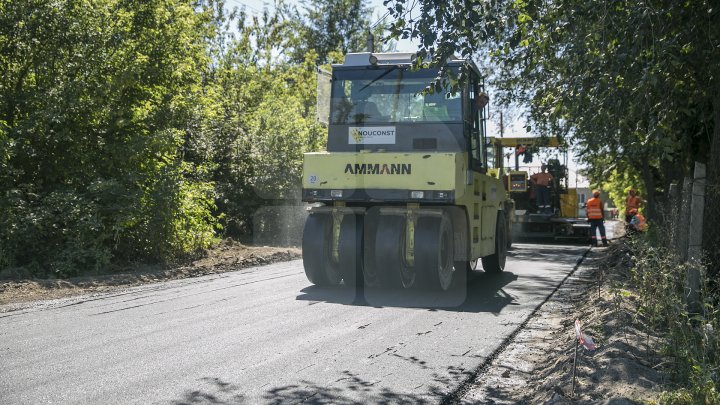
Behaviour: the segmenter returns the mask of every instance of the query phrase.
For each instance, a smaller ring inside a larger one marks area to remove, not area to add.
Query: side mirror
[[[331,93],[332,79],[332,74],[329,72],[318,68],[316,72],[317,74],[317,93],[316,116],[318,121],[326,126],[329,124],[330,116]]]
[[[478,110],[482,110],[488,104],[490,99],[487,93],[484,92],[480,92],[476,97],[476,106]]]

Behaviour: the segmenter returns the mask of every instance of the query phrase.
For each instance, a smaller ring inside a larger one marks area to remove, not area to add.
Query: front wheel
[[[512,222],[509,218],[505,218],[506,241],[506,249],[509,250],[512,246],[513,241]]]
[[[311,283],[321,286],[335,286],[341,283],[342,276],[338,265],[331,260],[331,240],[332,224],[333,220],[332,216],[325,214],[311,214],[307,218],[303,232],[302,249],[303,264],[306,276]]]
[[[452,223],[449,217],[444,213],[439,217],[419,217],[416,227],[415,250],[415,262],[418,273],[423,275],[426,285],[432,289],[438,289],[445,292],[450,289],[453,283],[454,269],[454,244]]]
[[[495,237],[495,253],[491,255],[482,258],[483,269],[488,273],[493,274],[499,274],[503,272],[506,264],[507,248],[507,231],[505,223],[504,212],[499,212],[497,218]]]
[[[343,217],[341,225],[339,239],[338,243],[339,259],[338,263],[345,286],[354,286],[361,280],[363,275],[362,250],[361,241],[363,237],[363,219],[361,215],[350,214]]]
[[[384,276],[386,283],[394,287],[401,287],[405,289],[411,288],[415,285],[416,279],[416,274],[415,269],[408,265],[405,255],[406,251],[405,246],[407,237],[406,233],[405,218],[400,216],[394,216],[390,215],[383,218],[378,224],[376,234],[375,247],[375,264],[381,271]]]

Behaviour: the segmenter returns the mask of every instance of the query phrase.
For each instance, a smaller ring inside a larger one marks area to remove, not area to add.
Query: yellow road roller
[[[500,273],[504,270],[509,239],[512,204],[501,181],[490,175],[487,160],[486,121],[488,98],[476,65],[468,60],[449,60],[446,67],[449,85],[431,86],[440,72],[432,68],[414,68],[414,53],[352,53],[346,55],[343,64],[334,65],[326,81],[329,95],[327,151],[304,154],[302,197],[310,206],[303,233],[302,248],[305,273],[310,283],[327,286],[338,285],[391,286],[407,289],[419,286],[442,290],[450,289],[481,261],[485,272]]]

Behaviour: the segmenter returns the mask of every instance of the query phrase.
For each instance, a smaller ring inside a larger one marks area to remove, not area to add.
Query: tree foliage
[[[419,0],[420,17],[409,23],[399,20],[391,26],[395,35],[419,38],[424,59],[440,64],[456,51],[464,56],[489,57],[494,83],[501,90],[500,101],[519,103],[527,107],[529,124],[537,134],[566,137],[578,145],[592,182],[601,185],[612,171],[638,173],[652,209],[656,192],[665,190],[669,183],[688,172],[696,159],[713,165],[711,172],[718,174],[719,123],[713,119],[713,111],[720,111],[718,68],[720,64],[720,19],[717,7],[705,0],[636,2],[612,0],[599,3],[570,0],[547,2],[515,0],[489,2]],[[415,2],[400,0],[390,2],[395,16],[402,16]]]
[[[297,51],[296,60],[303,61],[306,50],[314,50],[317,54],[317,60],[320,64],[332,62],[329,57],[333,51],[339,51],[343,54],[350,52],[358,52],[367,50],[367,40],[371,25],[373,24],[371,11],[364,0],[303,0],[301,6],[305,17],[297,18],[302,22],[299,31],[299,44]],[[372,32],[376,38],[380,38],[383,31],[382,26],[377,26]]]
[[[164,259],[196,247],[206,246],[212,236],[212,188],[203,175],[203,167],[183,161],[181,151],[186,138],[197,136],[191,125],[197,105],[202,105],[201,74],[209,66],[204,39],[211,34],[206,13],[196,11],[192,4],[158,0],[141,2],[64,0],[3,1],[0,26],[1,111],[3,124],[3,164],[0,206],[2,265],[7,266],[34,266],[42,273],[73,275],[81,268],[101,268],[113,258],[127,260],[138,257]]]
[[[254,211],[269,203],[297,198],[302,153],[323,147],[322,128],[314,121],[315,65],[319,54],[354,44],[352,34],[369,20],[369,12],[359,1],[353,15],[334,14],[335,26],[352,27],[320,45],[300,46],[297,30],[311,30],[319,15],[307,16],[277,2],[274,9],[251,17],[242,9],[228,12],[223,1],[211,0],[8,0],[0,2],[0,233],[0,271],[7,274],[70,276],[133,261],[171,261],[208,246],[221,230],[236,236],[249,232]]]

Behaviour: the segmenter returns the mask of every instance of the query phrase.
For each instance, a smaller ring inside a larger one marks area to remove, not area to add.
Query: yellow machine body
[[[421,153],[359,152],[313,152],[305,154],[303,169],[303,189],[309,190],[315,198],[326,198],[329,203],[336,199],[344,202],[376,200],[386,202],[396,200],[418,205],[419,209],[429,204],[450,204],[462,207],[467,212],[471,260],[494,252],[495,221],[498,211],[503,209],[508,198],[501,181],[493,176],[467,170],[468,153],[443,153],[437,152]]]
[[[303,187],[309,189],[390,189],[435,190],[456,190],[457,184],[465,181],[463,170],[455,170],[464,166],[463,154],[453,153],[431,153],[419,154],[415,153],[349,152],[314,152],[306,153],[303,166]]]
[[[507,174],[508,179],[507,184],[508,192],[513,193],[519,193],[517,192],[526,193],[528,186],[528,173],[524,171],[509,171]]]
[[[572,189],[568,189],[567,194],[560,194],[560,213],[561,217],[568,218],[574,218],[578,217],[578,213],[579,209],[578,200],[577,190],[573,188]]]

